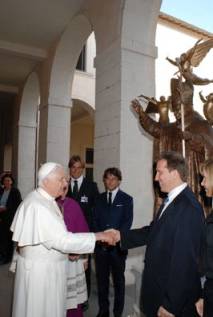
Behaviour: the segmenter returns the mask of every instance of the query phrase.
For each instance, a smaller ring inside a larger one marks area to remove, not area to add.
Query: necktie
[[[76,198],[77,198],[78,190],[78,181],[76,180],[74,181],[73,192],[73,197]]]
[[[112,202],[112,192],[109,192],[108,195],[108,205],[111,206]]]
[[[169,198],[167,196],[163,201],[157,213],[157,214],[156,218],[159,219],[160,219],[161,216],[164,208],[167,203],[169,202]]]

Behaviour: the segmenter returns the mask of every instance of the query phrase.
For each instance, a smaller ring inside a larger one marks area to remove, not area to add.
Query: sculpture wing
[[[207,54],[212,47],[213,49],[213,38],[200,43],[199,44],[200,40],[196,42],[196,44],[186,53],[187,57],[187,58],[190,62],[191,66],[195,67],[198,66],[203,59]]]

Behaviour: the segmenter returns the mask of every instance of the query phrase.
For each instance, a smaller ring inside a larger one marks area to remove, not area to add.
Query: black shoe
[[[109,311],[105,311],[107,312],[99,312],[97,316],[95,317],[109,317]]]

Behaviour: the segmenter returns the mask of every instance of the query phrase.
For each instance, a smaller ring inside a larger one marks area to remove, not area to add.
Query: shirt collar
[[[76,179],[72,178],[71,179],[71,183],[75,184],[74,183],[74,181],[77,181],[79,185],[80,182],[80,185],[83,181],[84,176],[82,174],[80,177]]]
[[[187,186],[187,183],[183,182],[185,183],[183,183],[180,185],[171,190],[168,194],[169,202],[173,201],[175,197],[179,195]]]
[[[107,198],[109,196],[109,192],[113,193],[112,194],[112,202],[113,202],[116,195],[119,190],[119,187],[118,187],[112,191],[107,190]]]
[[[39,192],[42,196],[51,201],[55,201],[55,197],[53,197],[46,192],[43,188],[39,187],[38,189],[37,187],[37,192]]]

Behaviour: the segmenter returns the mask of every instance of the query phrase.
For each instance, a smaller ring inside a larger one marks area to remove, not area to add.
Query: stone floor
[[[10,317],[11,315],[12,298],[13,282],[14,277],[13,274],[8,271],[8,265],[1,265],[0,268],[0,316],[3,317]]]
[[[13,286],[13,280],[14,278],[13,274],[8,271],[8,265],[1,265],[0,268],[0,317],[11,317],[12,296]],[[84,313],[84,317],[96,317],[98,311],[97,298],[96,283],[94,273],[92,275],[92,288],[91,295],[89,301],[89,309]],[[132,302],[131,297],[133,297],[134,287],[135,286],[131,287],[127,287],[126,290],[126,295],[124,312],[123,317],[131,317],[135,316],[131,313],[133,312],[132,306]],[[110,293],[110,302],[113,303],[113,291],[111,288]]]

